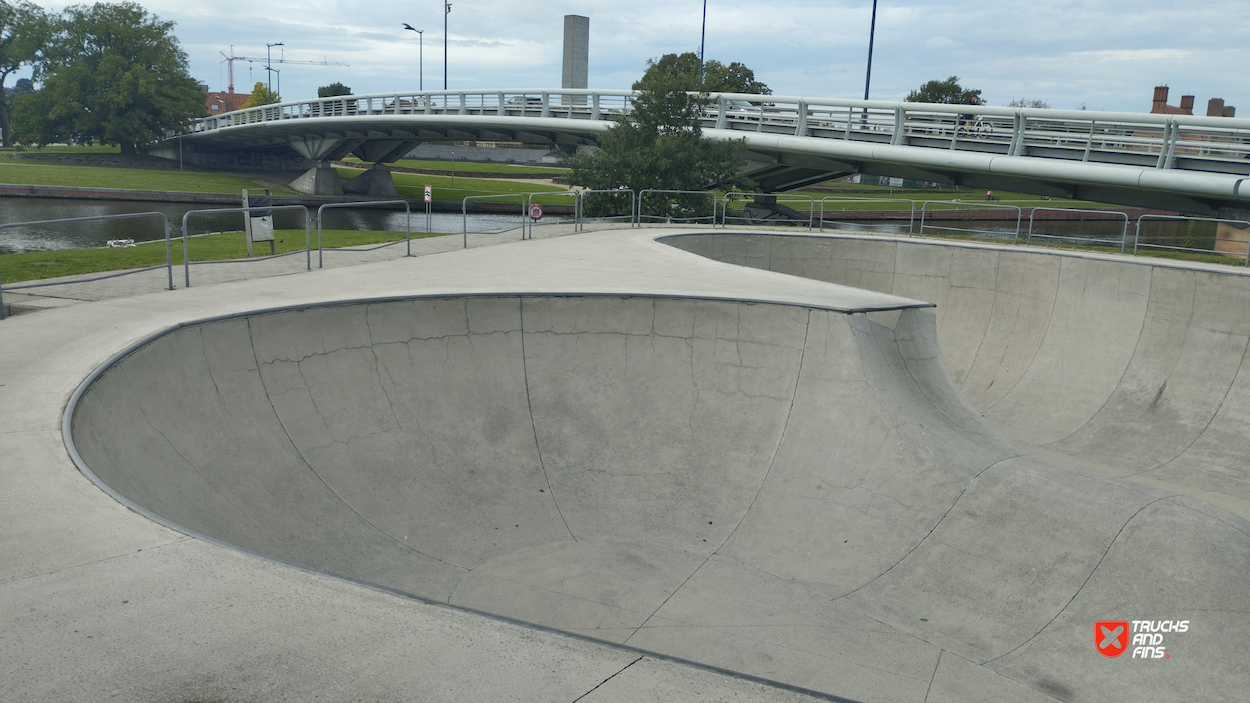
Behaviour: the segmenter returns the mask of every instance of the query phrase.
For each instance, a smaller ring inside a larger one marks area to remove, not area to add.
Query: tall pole
[[[272,63],[271,58],[271,48],[275,46],[284,46],[284,42],[280,42],[276,43],[267,43],[267,60],[266,58],[267,82],[268,89],[272,94],[272,74],[273,70],[271,66]]]
[[[417,30],[419,37],[419,89],[423,91],[423,30]]]
[[[448,72],[447,68],[448,58],[448,16],[451,10],[452,4],[445,0],[444,27],[444,90],[448,90],[448,83],[447,78]]]
[[[699,57],[700,62],[699,69],[700,82],[702,83],[704,75],[703,69],[704,63],[704,57],[706,29],[707,0],[703,0],[703,10],[701,34],[700,52]]]
[[[869,99],[869,95],[873,49],[875,33],[875,22],[877,11],[877,0],[873,0],[873,6],[871,23],[870,28],[870,40],[869,45],[867,67],[864,97],[865,102]]]

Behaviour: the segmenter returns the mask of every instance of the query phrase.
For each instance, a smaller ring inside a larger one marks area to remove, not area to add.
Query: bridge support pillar
[[[291,187],[298,192],[308,195],[342,195],[344,190],[342,182],[329,161],[318,161],[314,167],[290,183]]]
[[[393,197],[398,196],[390,168],[382,163],[375,163],[371,168],[358,176],[342,183],[342,192],[374,196],[388,196]]]

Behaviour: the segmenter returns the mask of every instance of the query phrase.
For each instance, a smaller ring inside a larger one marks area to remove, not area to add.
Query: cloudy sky
[[[873,99],[898,100],[927,80],[957,75],[965,87],[980,88],[991,106],[1018,98],[1043,99],[1053,107],[1148,111],[1153,85],[1169,84],[1174,105],[1182,94],[1194,94],[1203,113],[1208,98],[1221,96],[1250,116],[1250,4],[1243,0],[1205,0],[1183,3],[1172,0],[879,0],[872,87]],[[426,88],[442,88],[443,38],[442,0],[246,0],[143,0],[139,3],[161,18],[177,22],[175,31],[189,57],[192,74],[215,90],[225,90],[226,74],[220,52],[264,57],[266,43],[286,42],[277,52],[289,59],[339,61],[351,67],[283,65],[280,83],[284,100],[314,97],[317,86],[339,81],[362,93],[417,88],[418,38],[400,23],[424,29],[424,75]],[[590,88],[624,89],[643,72],[647,60],[669,52],[698,51],[702,0],[454,0],[448,28],[450,89],[538,88],[560,86],[563,15],[576,13],[590,17]],[[862,98],[872,0],[707,0],[707,58],[743,62],[779,95]],[[236,91],[265,78],[262,65],[235,62]]]

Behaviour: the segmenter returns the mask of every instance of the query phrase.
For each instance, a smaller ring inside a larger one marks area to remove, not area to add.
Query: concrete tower
[[[571,89],[584,89],[588,87],[589,17],[567,14],[564,18],[564,42],[562,88]]]

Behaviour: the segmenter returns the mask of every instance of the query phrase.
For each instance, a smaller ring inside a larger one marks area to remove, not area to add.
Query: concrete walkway
[[[1084,357],[1080,310],[1138,297],[1129,266],[1154,267],[1114,257],[1059,256],[1055,299],[1018,288],[1054,254],[865,237],[784,238],[696,234],[664,244],[653,239],[679,231],[621,230],[514,243],[76,304],[0,322],[0,613],[0,699],[167,700],[801,700],[804,694],[869,701],[1231,700],[1250,686],[1241,651],[1250,641],[1250,524],[1192,496],[1200,488],[1236,509],[1244,463],[1221,462],[1226,479],[1155,486],[1107,477],[1107,438],[1063,444],[1076,413],[1045,423],[1021,410],[991,418],[991,408],[1053,396],[1050,407],[1150,422],[1149,409],[1112,399],[1160,345],[1147,342],[1125,364],[1091,365],[1109,342],[1132,336],[1131,325],[1112,326]],[[1166,636],[1168,660],[1104,659],[1090,641],[1096,620],[1190,620],[1189,633]],[[78,471],[63,441],[61,415],[80,382],[116,354],[151,339],[104,374],[83,399],[73,431],[78,450],[119,502]],[[1233,339],[1210,315],[1176,313],[1192,323],[1193,355]],[[1155,457],[1192,438],[1170,416],[1154,420],[1158,442],[1130,459]],[[597,643],[434,604],[438,601],[604,641]],[[1216,297],[1240,286],[1239,278],[1196,272]],[[986,404],[974,390],[1010,380],[1013,391]],[[1161,291],[1141,304],[1157,312],[1182,297]],[[964,322],[989,294],[988,323]],[[1094,269],[1078,286],[1066,268]],[[994,370],[966,371],[997,353]],[[1171,373],[1185,399],[1194,382]],[[1190,366],[1183,352],[1168,369]]]

